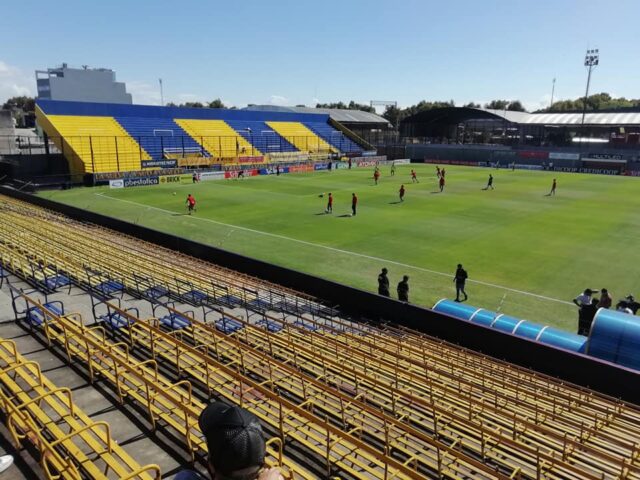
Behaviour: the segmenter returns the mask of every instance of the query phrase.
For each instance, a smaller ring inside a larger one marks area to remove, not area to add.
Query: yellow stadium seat
[[[307,127],[301,123],[297,122],[273,122],[266,122],[270,127],[301,151],[312,153],[322,153],[337,152],[337,150],[313,132]]]
[[[212,154],[212,156],[222,158],[231,158],[241,156],[251,156],[262,155],[262,153],[253,146],[243,137],[239,134],[224,121],[220,120],[180,119],[175,119],[175,122],[181,127],[195,140]]]

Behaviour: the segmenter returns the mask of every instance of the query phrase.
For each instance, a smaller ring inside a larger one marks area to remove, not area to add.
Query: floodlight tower
[[[587,101],[589,93],[590,82],[592,71],[599,63],[599,49],[592,49],[587,51],[585,57],[584,64],[588,69],[588,73],[585,96],[584,98],[582,115],[581,124],[582,135],[584,135],[584,125],[587,105]]]

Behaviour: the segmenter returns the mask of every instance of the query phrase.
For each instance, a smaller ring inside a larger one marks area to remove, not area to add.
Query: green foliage
[[[31,112],[35,112],[35,102],[34,98],[26,96],[19,96],[10,98],[2,105],[2,109],[10,110],[12,111],[21,110],[26,113]]]
[[[612,109],[625,108],[640,107],[640,99],[628,99],[624,97],[613,98],[609,93],[601,92],[587,97],[586,106],[586,111],[596,111],[606,109]],[[584,104],[584,96],[573,100],[560,100],[555,102],[548,108],[541,110],[543,112],[578,111],[582,111]]]
[[[335,109],[356,110],[367,111],[365,112],[375,113],[375,109],[369,105],[364,104],[360,104],[351,100],[348,105],[341,101],[329,103],[320,103],[316,104],[315,108],[328,108]]]
[[[216,98],[216,99],[208,103],[208,108],[226,108],[226,107],[222,101],[221,102],[220,98]]]

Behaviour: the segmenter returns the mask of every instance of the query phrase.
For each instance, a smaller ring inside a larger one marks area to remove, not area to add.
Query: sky
[[[595,0],[392,0],[244,0],[240,1],[192,0],[86,0],[32,1],[0,0],[0,103],[13,95],[36,95],[34,70],[62,65],[112,68],[138,104],[160,104],[159,77],[163,80],[165,102],[205,101],[220,98],[228,105],[242,107],[249,103],[287,105],[354,100],[363,104],[373,100],[397,101],[402,108],[423,100],[454,100],[457,106],[470,101],[482,103],[495,99],[521,100],[529,110],[549,106],[553,78],[557,79],[554,99],[575,98],[585,94],[586,70],[583,64],[586,48],[599,48],[601,60],[592,77],[591,92],[606,91],[616,96],[640,98],[640,64],[638,60],[640,4],[638,0],[599,1]]]

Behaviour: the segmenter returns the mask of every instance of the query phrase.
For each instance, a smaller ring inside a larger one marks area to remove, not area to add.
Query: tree
[[[185,102],[185,103],[181,105],[181,107],[196,108],[204,108],[204,105],[200,102]]]
[[[519,100],[515,100],[515,101],[509,103],[508,107],[507,105],[507,110],[512,111],[514,111],[525,112],[526,110],[522,104]]]
[[[35,102],[34,98],[26,96],[18,96],[16,97],[11,97],[3,104],[2,109],[10,110],[12,111],[21,110],[26,113],[31,112],[35,112]]]
[[[297,104],[296,107],[301,108],[299,107],[303,108],[306,108],[306,105],[302,104]]]
[[[487,103],[484,107],[488,109],[501,110],[506,110],[510,102],[507,100],[492,100],[491,102]]]
[[[221,102],[220,98],[218,98],[208,103],[208,108],[226,108],[226,107],[222,101]]]
[[[369,105],[360,104],[352,100],[347,105],[343,101],[328,103],[317,103],[315,108],[345,109],[346,110],[359,110],[368,112],[375,113],[375,109]]]
[[[396,106],[392,105],[388,105],[382,115],[382,117],[389,121],[393,126],[397,128],[402,117],[402,110]]]
[[[465,108],[481,108],[481,105],[478,103],[470,102],[462,106]]]
[[[591,111],[596,111],[606,109],[612,109],[640,107],[640,99],[627,99],[623,97],[614,98],[609,94],[605,92],[601,92],[587,97],[586,106],[586,110]],[[582,111],[584,106],[584,97],[580,97],[575,99],[560,100],[553,103],[550,107],[540,110],[542,112],[577,111]]]

